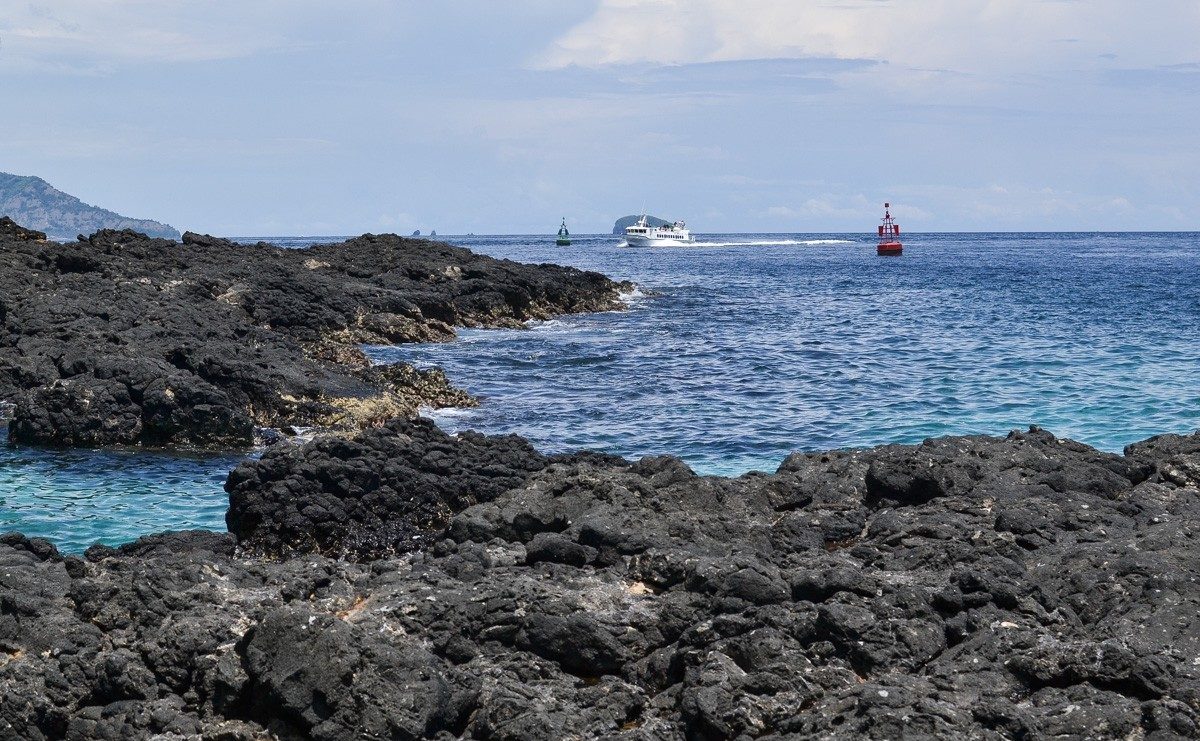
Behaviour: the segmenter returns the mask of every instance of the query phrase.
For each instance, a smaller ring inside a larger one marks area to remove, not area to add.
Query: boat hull
[[[682,246],[688,246],[694,243],[694,238],[682,239],[674,239],[652,238],[630,235],[626,235],[626,244],[630,247],[659,247]]]

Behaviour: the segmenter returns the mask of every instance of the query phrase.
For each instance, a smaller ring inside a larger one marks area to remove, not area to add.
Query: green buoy
[[[561,246],[568,246],[571,244],[570,235],[565,223],[565,217],[558,231],[556,241],[556,245]]]

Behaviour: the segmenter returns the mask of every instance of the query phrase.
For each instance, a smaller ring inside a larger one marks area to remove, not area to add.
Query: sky
[[[1195,230],[1200,194],[1200,0],[373,0],[53,0],[6,0],[0,12],[0,171],[37,175],[90,203],[187,229],[230,236],[339,235],[368,232],[553,233],[564,216],[575,233],[609,232],[616,217],[641,211],[687,222],[696,233],[873,231],[885,200],[907,231],[1042,230]]]

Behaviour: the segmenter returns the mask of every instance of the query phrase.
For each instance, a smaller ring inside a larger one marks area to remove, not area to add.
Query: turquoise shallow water
[[[789,451],[920,440],[931,435],[984,432],[996,434],[1033,423],[1111,451],[1160,431],[1190,432],[1200,424],[1200,234],[1018,234],[908,235],[903,258],[878,258],[871,239],[836,235],[720,235],[694,247],[630,250],[609,235],[578,237],[570,248],[558,248],[546,237],[446,237],[449,241],[489,254],[526,261],[566,263],[637,281],[642,288],[628,311],[564,318],[513,331],[464,331],[453,344],[372,349],[377,359],[442,365],[454,381],[485,399],[479,409],[435,412],[444,428],[521,433],[549,452],[592,447],[628,456],[674,452],[707,474],[773,469]],[[0,444],[0,529],[48,537],[67,551],[78,552],[93,542],[121,543],[151,532],[191,527],[224,529],[223,480],[239,457],[182,457],[156,454],[16,449]],[[281,241],[296,247],[315,240],[295,238]]]
[[[97,541],[114,546],[163,529],[204,529],[223,530],[227,502],[222,488],[228,472],[243,456],[190,457],[153,453],[94,451],[50,451],[7,446],[7,433],[0,431],[0,532],[15,531],[52,540],[62,551],[78,553]]]

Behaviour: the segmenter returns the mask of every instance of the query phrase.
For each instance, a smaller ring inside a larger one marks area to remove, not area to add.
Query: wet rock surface
[[[64,446],[179,445],[220,448],[250,445],[255,426],[338,426],[354,429],[410,414],[419,406],[463,405],[471,401],[437,370],[419,371],[403,365],[373,369],[358,344],[449,340],[456,326],[509,327],[558,314],[618,308],[621,286],[598,274],[550,265],[531,266],[487,257],[437,242],[371,235],[336,244],[291,251],[266,244],[246,245],[187,232],[181,244],[128,231],[101,231],[70,245],[45,241],[43,235],[0,220],[0,401],[14,404],[9,436],[16,442]]]
[[[178,533],[151,537],[118,549],[95,547],[82,558],[62,558],[46,543],[7,535],[0,543],[0,738],[299,738],[656,739],[787,738],[1194,738],[1200,735],[1200,493],[1191,472],[1200,437],[1165,436],[1132,446],[1124,456],[1105,454],[1037,430],[1008,436],[943,438],[912,446],[791,455],[775,472],[731,479],[695,476],[680,460],[660,456],[631,463],[598,456],[544,457],[516,438],[447,437],[428,425],[406,421],[347,441],[318,441],[240,469],[230,477],[232,534]],[[422,544],[405,552],[395,537],[411,534]]]

